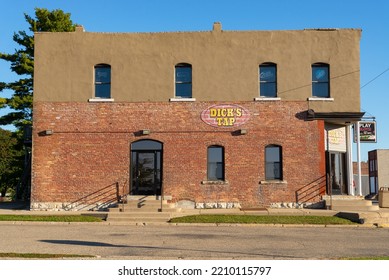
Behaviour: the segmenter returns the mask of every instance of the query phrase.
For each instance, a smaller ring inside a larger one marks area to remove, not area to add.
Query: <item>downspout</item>
[[[348,172],[348,193],[353,196],[355,195],[354,182],[353,163],[353,156],[352,158],[353,153],[352,144],[353,138],[352,129],[352,125],[349,124],[345,127],[347,128],[346,130],[347,156],[348,162],[347,160],[348,166],[347,168]]]

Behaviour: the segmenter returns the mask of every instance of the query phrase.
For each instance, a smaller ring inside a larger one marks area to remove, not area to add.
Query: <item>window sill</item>
[[[277,184],[283,184],[281,185],[287,184],[287,181],[281,180],[262,180],[264,181],[260,181],[260,184],[264,185]]]
[[[254,101],[279,101],[282,99],[279,97],[258,97],[254,98]]]
[[[205,185],[227,185],[230,183],[227,181],[211,181],[205,180],[200,182],[202,183],[200,184]]]
[[[91,103],[96,102],[114,102],[114,99],[110,98],[92,98],[87,100],[89,101],[87,102],[93,102]]]
[[[194,102],[197,100],[194,98],[170,98],[169,101],[172,102]]]
[[[334,100],[334,98],[327,98],[315,97],[311,97],[307,99],[309,100],[307,101],[322,101],[333,102]]]

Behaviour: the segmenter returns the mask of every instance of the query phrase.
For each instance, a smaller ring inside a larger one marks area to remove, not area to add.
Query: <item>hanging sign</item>
[[[375,143],[377,142],[377,138],[376,123],[375,121],[360,121],[359,124],[360,142],[363,143]],[[356,130],[354,128],[354,142],[356,142],[357,136]]]
[[[250,117],[250,114],[248,110],[241,106],[233,104],[223,104],[221,105],[214,105],[204,110],[201,114],[201,118],[205,123],[214,127],[234,127],[242,125],[248,121]]]

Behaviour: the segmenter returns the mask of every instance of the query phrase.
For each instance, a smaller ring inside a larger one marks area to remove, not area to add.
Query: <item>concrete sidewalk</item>
[[[231,214],[254,215],[297,215],[301,216],[306,215],[333,216],[340,211],[335,211],[323,209],[308,209],[286,208],[270,208],[255,210],[243,210],[235,208],[233,209],[183,209],[176,214],[192,215],[201,214]],[[0,202],[0,214],[31,215],[80,215],[80,213],[106,213],[103,211],[34,211],[30,211],[28,203],[22,202]],[[389,207],[387,209],[388,213],[389,213]]]
[[[251,210],[229,209],[183,209],[179,212],[172,213],[172,217],[177,217],[190,215],[207,214],[217,214],[254,215],[266,215],[273,216],[271,215],[310,216],[339,216],[366,225],[373,225],[381,227],[389,227],[389,208],[381,208],[377,211],[349,211],[320,209],[280,208],[267,208],[265,209]],[[0,215],[71,215],[92,214],[101,215],[108,214],[108,212],[100,211],[29,211],[29,205],[23,202],[0,202]]]
[[[176,216],[181,216],[197,214],[230,214],[253,215],[271,215],[308,216],[336,216],[348,219],[354,222],[369,225],[373,225],[381,227],[389,227],[389,208],[380,208],[376,211],[357,211],[341,210],[313,209],[283,208],[269,208],[262,210],[255,210],[223,209],[211,209],[189,210],[184,210]]]

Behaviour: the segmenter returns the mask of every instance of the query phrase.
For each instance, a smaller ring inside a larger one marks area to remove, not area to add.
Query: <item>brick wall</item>
[[[130,144],[135,141],[143,139],[153,139],[163,143],[163,181],[164,193],[172,196],[172,201],[189,200],[199,203],[206,202],[237,202],[243,207],[267,206],[275,202],[296,202],[296,192],[301,194],[305,201],[317,201],[318,195],[309,197],[304,194],[317,189],[320,179],[325,176],[324,142],[324,124],[320,121],[305,121],[299,117],[306,109],[306,102],[276,102],[242,102],[237,104],[247,109],[250,113],[250,120],[239,128],[215,128],[204,123],[200,118],[201,111],[216,103],[210,102],[159,102],[137,103],[56,103],[35,102],[34,107],[33,158],[32,208],[71,208],[75,205],[107,204],[116,199],[117,190],[129,190]],[[276,184],[265,182],[264,159],[264,148],[270,144],[282,145],[283,155],[283,174],[284,182]],[[210,184],[206,182],[207,172],[207,149],[208,145],[223,145],[225,150],[225,172],[226,182],[222,184]],[[238,135],[233,132],[240,128],[245,128],[249,132],[245,135]],[[150,128],[151,135],[140,136],[137,131]],[[52,135],[44,136],[42,132],[49,129],[54,130]]]
[[[361,162],[361,174],[364,175],[369,175],[369,169],[368,162]],[[357,162],[353,162],[353,174],[358,174],[358,164]]]

